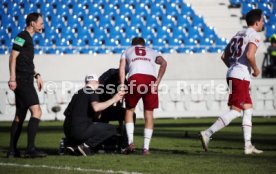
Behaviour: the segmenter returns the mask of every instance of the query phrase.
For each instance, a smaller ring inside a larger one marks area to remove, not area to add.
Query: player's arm
[[[10,78],[8,83],[9,87],[11,90],[15,90],[17,85],[16,82],[16,61],[18,56],[20,52],[15,50],[12,50],[10,56],[9,60],[9,64]]]
[[[221,59],[228,68],[230,67],[230,64],[229,60],[230,56],[230,44],[228,44],[223,53],[221,56]]]
[[[91,105],[94,111],[96,112],[100,112],[104,110],[113,104],[121,100],[122,100],[124,92],[121,91],[116,94],[110,99],[104,102],[100,102],[96,101],[91,102]]]
[[[260,71],[256,64],[256,60],[255,55],[257,50],[257,46],[253,43],[249,43],[248,45],[248,49],[246,55],[248,61],[250,65],[253,70],[253,74],[251,74],[255,77],[257,77],[260,73]]]
[[[159,83],[160,83],[163,76],[166,70],[167,65],[167,61],[161,56],[158,56],[155,61],[156,64],[160,65],[160,66],[156,82],[157,85],[159,85]]]
[[[123,86],[124,87],[126,72],[125,74],[126,63],[126,59],[122,59],[120,60],[119,71],[119,77],[121,88],[121,90]]]

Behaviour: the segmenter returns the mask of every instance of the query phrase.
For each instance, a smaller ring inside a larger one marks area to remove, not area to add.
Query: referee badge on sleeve
[[[25,41],[25,40],[19,37],[16,37],[14,41],[14,44],[16,44],[22,47],[24,45]]]

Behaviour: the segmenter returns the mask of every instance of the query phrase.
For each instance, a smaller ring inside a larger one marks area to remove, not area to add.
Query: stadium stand
[[[274,0],[229,0],[230,4],[230,8],[231,7],[241,8],[242,19],[243,19],[245,18],[245,14],[252,9],[256,9],[256,8],[264,10],[263,11],[265,22],[265,33],[266,41],[274,34],[276,33],[276,1]]]
[[[45,31],[43,35],[34,37],[34,42],[36,46],[35,54],[40,54],[44,53],[49,54],[56,54],[60,53],[67,54],[78,53],[85,54],[100,53],[98,54],[113,53],[121,53],[124,48],[129,45],[129,39],[135,36],[141,36],[145,38],[150,46],[154,47],[162,53],[172,53],[170,52],[185,53],[220,52],[227,43],[227,40],[219,37],[212,28],[206,25],[203,17],[197,15],[190,4],[176,0],[171,1],[161,0],[156,0],[154,4],[150,0],[143,1],[131,0],[126,3],[124,0],[116,0],[112,1],[104,0],[95,1],[85,0],[81,1],[69,0],[60,0],[56,1],[44,0],[2,0],[0,5],[2,6],[0,18],[1,24],[0,32],[1,34],[1,43],[0,54],[8,54],[11,48],[12,41],[16,34],[24,28],[25,24],[25,18],[28,13],[36,11],[43,13],[45,24]]]

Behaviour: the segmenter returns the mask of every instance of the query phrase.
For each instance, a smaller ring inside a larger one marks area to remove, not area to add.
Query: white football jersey
[[[121,58],[122,59],[126,59],[126,69],[128,73],[128,77],[130,77],[135,74],[142,74],[151,75],[155,77],[156,77],[156,64],[155,62],[157,57],[162,55],[152,49],[151,48],[140,45],[136,45],[128,48],[122,53]]]
[[[251,67],[247,59],[246,53],[247,53],[248,48],[248,44],[251,43],[255,44],[258,48],[261,42],[260,36],[259,35],[254,29],[249,27],[249,28],[243,30],[238,32],[231,40],[230,43],[230,67],[227,73],[227,77],[230,77],[245,80],[250,81]]]

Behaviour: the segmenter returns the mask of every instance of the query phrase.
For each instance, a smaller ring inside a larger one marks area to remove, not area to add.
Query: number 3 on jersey
[[[233,57],[237,58],[241,56],[242,52],[243,40],[243,38],[234,38],[231,40],[230,47],[230,56]]]
[[[138,56],[145,56],[146,54],[146,52],[145,47],[135,47],[135,54]]]

